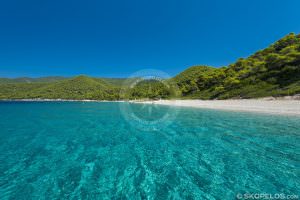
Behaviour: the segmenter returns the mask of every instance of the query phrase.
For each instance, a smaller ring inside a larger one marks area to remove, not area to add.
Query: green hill
[[[28,77],[10,78],[0,78],[0,84],[7,83],[46,83],[55,82],[67,79],[66,77],[54,76],[50,76],[48,77],[32,78]]]
[[[259,51],[245,59],[241,58],[235,63],[223,68],[214,68],[205,66],[191,67],[178,75],[172,79],[178,86],[182,92],[183,97],[188,98],[214,99],[241,98],[251,98],[269,96],[278,96],[291,95],[300,93],[300,35],[296,35],[292,33],[286,36],[263,50]]]
[[[78,76],[73,78],[57,77],[27,78],[27,77],[11,79],[5,78],[0,78],[0,99],[46,98],[49,99],[85,99],[114,100],[122,98],[130,99],[141,98],[186,98],[209,99],[246,98],[252,98],[270,96],[280,96],[300,94],[300,35],[296,35],[291,33],[268,47],[255,53],[247,58],[242,58],[227,67],[215,68],[207,66],[197,66],[191,67],[172,78],[163,83],[158,81],[144,80],[138,77],[129,79],[119,78],[95,78],[84,76]],[[123,94],[124,87],[127,94]],[[140,83],[135,84],[139,79]],[[122,91],[122,97],[119,92]]]
[[[72,79],[62,81],[52,84],[46,86],[33,91],[33,92],[39,96],[36,97],[43,98],[52,98],[57,99],[55,98],[72,99],[116,99],[118,94],[117,89],[112,86],[101,80],[96,80],[92,78],[84,76],[79,76]]]
[[[129,90],[129,98],[136,99],[143,99],[147,98],[151,99],[162,98],[168,98],[171,94],[171,90],[162,82],[157,80],[149,79],[150,80],[144,79],[146,80],[141,80],[133,87]]]
[[[0,98],[5,99],[33,98],[54,99],[100,99],[98,100],[107,99],[118,99],[118,89],[115,87],[101,80],[96,80],[92,78],[84,76],[80,76],[73,78],[60,81],[53,83],[37,83],[5,84],[0,84]]]
[[[112,85],[121,87],[124,83],[125,85],[125,83],[127,79],[125,78],[96,78],[102,80]]]
[[[7,84],[0,84],[0,99],[23,99],[34,98],[33,94],[32,96],[32,91],[37,89],[40,88],[47,86],[47,84],[45,83],[9,83]]]
[[[28,77],[10,78],[0,78],[0,84],[4,84],[11,83],[13,84],[18,83],[49,83],[56,82],[64,80],[73,79],[71,78],[64,77],[58,76],[49,76],[47,77],[32,78]],[[96,78],[91,78],[97,81],[103,81],[111,85],[118,87],[124,86],[132,83],[136,80],[138,79],[134,78],[129,78],[131,79],[125,78],[102,78],[94,77]]]
[[[193,66],[182,72],[170,80],[170,82],[174,82],[178,87],[183,97],[188,96],[193,96],[197,97],[199,95],[199,91],[203,90],[210,87],[211,85],[215,84],[216,80],[215,77],[217,73],[219,70],[216,68],[205,66]]]

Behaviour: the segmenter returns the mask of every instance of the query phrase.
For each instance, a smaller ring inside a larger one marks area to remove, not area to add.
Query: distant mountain
[[[296,35],[291,33],[268,47],[255,53],[247,58],[242,58],[227,67],[217,68],[206,66],[197,66],[191,67],[172,78],[163,82],[147,80],[143,80],[139,77],[130,79],[118,78],[96,78],[85,76],[79,76],[71,78],[59,77],[27,78],[25,77],[12,79],[4,78],[0,78],[0,99],[44,98],[59,99],[85,99],[114,100],[122,98],[130,99],[141,98],[185,98],[208,99],[247,98],[252,98],[270,96],[280,96],[300,94],[300,35]],[[137,81],[141,83],[136,84]]]
[[[0,84],[5,83],[47,83],[59,81],[64,80],[69,78],[57,76],[50,76],[48,77],[32,78],[27,77],[11,78],[0,78]]]
[[[48,83],[55,82],[63,80],[71,79],[73,79],[69,77],[55,76],[47,76],[49,77],[44,77],[32,78],[28,77],[10,78],[0,78],[0,84],[13,83]],[[129,83],[134,82],[135,78],[131,78],[132,81],[131,82],[126,78],[96,78],[95,76],[94,80],[98,81],[98,80],[107,82],[108,83],[115,86],[123,86]],[[84,76],[83,74],[82,76]]]
[[[35,98],[54,99],[110,99],[118,99],[118,92],[117,88],[112,85],[107,83],[103,80],[91,78],[86,76],[79,76],[70,79],[66,79],[61,81],[46,83],[26,83],[4,84],[0,84],[0,98],[5,99]]]
[[[72,99],[113,99],[117,98],[118,93],[116,88],[102,80],[98,79],[91,78],[86,76],[79,76],[74,78],[61,81],[46,85],[46,86],[33,91],[34,97],[43,98],[52,98],[57,99],[55,98]]]

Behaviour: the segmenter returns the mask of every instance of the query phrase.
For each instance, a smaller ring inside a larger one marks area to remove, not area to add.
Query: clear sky
[[[31,77],[54,75],[70,76],[81,74],[104,77],[126,77],[138,70],[149,68],[162,70],[170,75],[174,75],[192,65],[209,65],[217,67],[228,65],[241,57],[246,57],[258,50],[267,46],[290,32],[300,33],[300,0],[206,0],[104,0],[67,0],[9,0],[0,2],[0,77],[32,76]]]

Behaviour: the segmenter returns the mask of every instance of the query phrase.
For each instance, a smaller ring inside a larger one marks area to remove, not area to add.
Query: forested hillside
[[[118,98],[118,89],[112,85],[109,84],[100,79],[96,79],[84,76],[79,76],[74,78],[55,82],[41,83],[22,83],[4,84],[0,84],[0,98],[5,99],[41,98],[48,99],[87,99],[112,100]]]
[[[188,98],[217,99],[238,98],[249,98],[269,96],[276,96],[291,95],[300,93],[300,35],[289,34],[267,48],[256,53],[245,59],[241,58],[235,63],[223,68],[215,68],[204,66],[191,67],[178,75],[172,79],[178,86],[182,92],[182,96]]]
[[[95,78],[84,76],[78,76],[73,78],[55,77],[33,78],[18,78],[14,79],[0,78],[0,99],[23,99],[27,98],[62,99],[90,99],[103,100],[134,99],[149,98],[153,99],[162,98],[185,98],[208,99],[247,98],[253,98],[269,96],[280,96],[300,94],[300,35],[296,35],[291,33],[268,47],[255,53],[247,58],[242,58],[227,67],[217,68],[206,66],[196,66],[189,68],[176,76],[168,80],[159,81],[153,80],[141,80],[137,77],[132,79],[108,78]],[[135,84],[138,79],[139,82]],[[124,94],[124,87],[126,93]]]

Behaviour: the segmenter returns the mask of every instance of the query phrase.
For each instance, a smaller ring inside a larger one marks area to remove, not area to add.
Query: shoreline
[[[80,100],[72,99],[0,99],[0,102],[3,101],[21,102],[126,102],[123,100],[96,100],[84,99]]]
[[[270,114],[281,115],[285,115],[300,116],[300,101],[293,99],[277,99],[273,100],[261,99],[233,99],[229,100],[166,100],[150,101],[146,101],[132,102],[135,103],[150,104],[161,105],[174,106],[196,108],[211,109],[215,110],[232,111],[236,111],[249,112]]]
[[[172,106],[188,107],[195,108],[212,109],[216,110],[235,111],[251,112],[271,114],[282,115],[289,115],[300,116],[300,100],[291,98],[282,98],[278,99],[268,98],[263,98],[259,99],[239,99],[217,100],[94,100],[84,99],[80,100],[72,99],[0,99],[0,102],[8,101],[9,102],[125,102],[143,104],[150,104]]]

